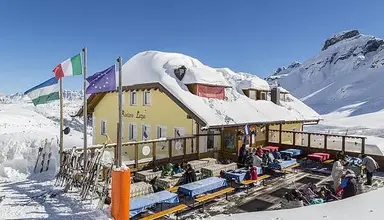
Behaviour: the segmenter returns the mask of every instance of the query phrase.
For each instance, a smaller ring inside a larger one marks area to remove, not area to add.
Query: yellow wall
[[[166,126],[167,128],[167,137],[174,137],[174,128],[181,127],[185,129],[186,135],[191,135],[192,133],[193,120],[187,118],[187,113],[175,103],[165,94],[157,90],[151,89],[151,106],[143,106],[143,97],[144,91],[137,91],[137,106],[130,106],[130,92],[123,92],[123,110],[126,116],[132,113],[133,117],[123,117],[123,143],[128,141],[128,127],[129,123],[136,123],[137,127],[137,141],[142,141],[142,125],[150,125],[150,140],[157,138],[157,125]],[[95,108],[93,115],[94,119],[94,144],[101,144],[105,142],[105,137],[101,135],[101,120],[107,120],[107,133],[113,142],[116,142],[116,124],[118,120],[117,111],[118,98],[117,93],[107,93]],[[134,152],[131,145],[130,149],[123,149],[123,156],[126,152],[128,159],[132,159]],[[140,115],[145,115],[145,118],[137,118],[138,111]],[[177,155],[181,153],[173,149],[173,155]],[[168,154],[168,149],[166,147],[163,153]],[[160,153],[161,148],[156,148],[158,153]],[[187,146],[187,153],[189,150]]]

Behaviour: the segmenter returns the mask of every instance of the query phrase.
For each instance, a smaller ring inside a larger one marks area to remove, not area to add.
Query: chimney
[[[274,87],[271,90],[271,101],[276,104],[279,105],[280,105],[280,90],[278,86]]]

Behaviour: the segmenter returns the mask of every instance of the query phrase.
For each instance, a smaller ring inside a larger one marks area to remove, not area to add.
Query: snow
[[[255,101],[248,98],[239,92],[238,84],[243,84],[238,79],[234,78],[239,76],[228,69],[219,69],[216,71],[211,68],[206,66],[194,58],[182,54],[153,51],[148,51],[139,53],[126,62],[123,67],[122,85],[126,86],[149,83],[159,83],[175,96],[186,106],[203,120],[209,127],[250,123],[263,123],[281,121],[312,120],[319,117],[317,114],[310,118],[305,118],[306,114],[297,114],[297,111],[290,111],[289,109],[276,105],[269,101]],[[201,78],[203,74],[212,75],[216,74],[216,77],[207,77],[207,80],[214,78],[213,84],[224,78],[231,87],[226,89],[226,100],[210,99],[201,97],[194,95],[189,91],[184,82],[179,80],[174,73],[174,69],[184,65],[189,71],[189,69]],[[249,74],[240,73],[240,77],[246,77],[255,84],[268,86],[266,82],[260,83],[262,80],[255,76],[253,77]],[[238,110],[243,108],[243,112]]]
[[[238,92],[242,94],[242,90],[253,89],[269,91],[270,90],[270,86],[269,85],[266,81],[261,79],[255,75],[247,73],[241,72],[234,72],[228,68],[219,68],[218,71],[222,73],[229,82],[231,85],[235,85]]]
[[[283,210],[270,211],[266,211],[254,213],[244,213],[227,216],[228,215],[220,215],[209,218],[213,220],[218,219],[222,220],[226,219],[231,220],[235,220],[239,219],[244,220],[293,220],[301,219],[322,220],[334,220],[347,219],[351,220],[366,219],[382,219],[382,204],[384,201],[384,190],[382,187],[381,189],[375,190],[346,199],[335,202],[321,204],[299,208]],[[357,207],[359,208],[352,208]]]

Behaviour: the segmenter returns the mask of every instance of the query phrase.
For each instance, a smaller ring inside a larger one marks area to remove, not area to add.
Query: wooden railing
[[[202,155],[200,151],[199,142],[199,137],[215,136],[221,134],[199,134],[201,135],[196,135],[173,138],[163,138],[154,140],[142,141],[138,141],[122,143],[122,157],[123,163],[137,170],[150,164],[154,166],[168,162],[183,161],[187,161],[197,159]],[[108,158],[108,154],[112,159],[116,158],[116,143],[106,145],[105,154]],[[91,153],[97,149],[100,149],[104,146],[100,144],[88,147],[88,149]],[[75,148],[75,152],[82,152],[83,148]],[[212,155],[214,151],[209,151]]]
[[[365,153],[373,155],[382,155],[381,151],[377,148],[366,148],[365,137],[357,136],[342,135],[332,134],[319,133],[305,132],[277,130],[269,130],[268,139],[268,143],[274,143],[282,145],[287,145],[296,146],[329,150],[342,151],[356,153]]]

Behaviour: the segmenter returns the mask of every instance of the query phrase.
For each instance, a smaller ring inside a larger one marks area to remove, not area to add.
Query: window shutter
[[[137,125],[132,125],[133,131],[133,140],[137,140]]]
[[[156,130],[157,134],[157,139],[159,139],[161,137],[160,128],[158,125]]]

